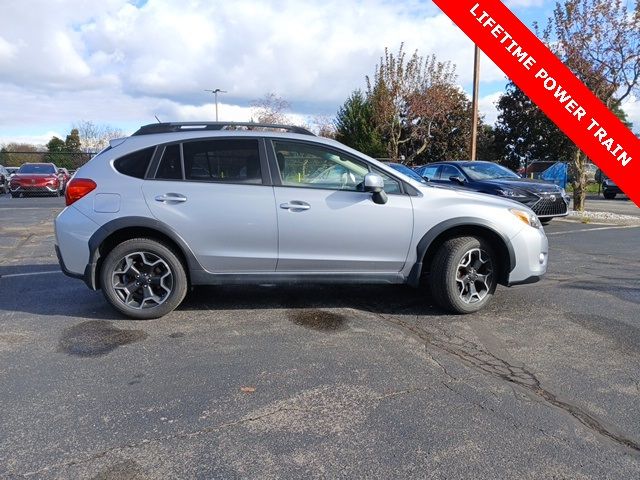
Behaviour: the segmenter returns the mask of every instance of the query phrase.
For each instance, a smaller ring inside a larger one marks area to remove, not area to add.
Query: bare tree
[[[290,103],[275,93],[271,92],[264,95],[262,98],[251,101],[252,113],[252,118],[255,118],[258,123],[275,124],[287,124],[292,123],[285,113],[291,107]]]
[[[312,128],[319,136],[327,138],[335,139],[337,133],[334,121],[331,117],[326,116],[322,115],[315,115],[311,120]]]
[[[552,49],[585,84],[597,96],[612,110],[619,110],[622,101],[638,91],[640,83],[640,0],[636,0],[631,8],[621,0],[567,0],[563,3],[557,2],[553,14],[543,32],[543,38]],[[576,146],[572,167],[574,175],[574,209],[583,211],[586,192],[586,156]]]
[[[72,128],[77,130],[79,135],[81,146],[81,150],[86,153],[96,152],[106,147],[111,139],[120,138],[126,135],[124,133],[121,129],[105,124],[95,124],[93,121],[82,120],[73,124]]]
[[[402,43],[396,56],[387,50],[376,67],[373,78],[367,77],[367,96],[372,106],[374,122],[387,143],[387,150],[390,158],[398,161],[400,148],[404,144],[411,142],[415,147],[405,160],[409,162],[426,149],[434,122],[444,117],[452,107],[451,97],[448,93],[456,78],[455,69],[450,62],[438,62],[434,54],[424,60],[416,51],[407,59]]]

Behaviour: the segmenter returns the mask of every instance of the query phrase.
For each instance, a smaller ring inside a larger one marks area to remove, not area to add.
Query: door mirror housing
[[[375,173],[367,173],[364,178],[364,192],[378,193],[383,191],[384,187],[384,182],[383,178],[379,175]]]
[[[388,198],[384,190],[384,182],[383,178],[379,175],[375,173],[367,173],[364,178],[364,191],[372,193],[372,199],[374,203],[379,204],[387,204]]]
[[[449,180],[460,184],[464,184],[466,180],[463,176],[459,175],[455,176],[453,176],[449,177]]]

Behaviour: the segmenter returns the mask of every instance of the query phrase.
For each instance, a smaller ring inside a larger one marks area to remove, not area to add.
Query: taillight
[[[72,204],[86,195],[95,189],[97,185],[93,180],[89,179],[77,178],[73,178],[68,184],[65,191],[65,195],[66,205],[68,206]]]

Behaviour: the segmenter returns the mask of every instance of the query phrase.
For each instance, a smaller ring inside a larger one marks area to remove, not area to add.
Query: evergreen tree
[[[336,139],[342,143],[373,157],[382,157],[386,156],[386,152],[385,147],[373,121],[371,105],[360,90],[355,90],[351,95],[339,109],[337,113],[337,117],[335,121],[336,135]]]

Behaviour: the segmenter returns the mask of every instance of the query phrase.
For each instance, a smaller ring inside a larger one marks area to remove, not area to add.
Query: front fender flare
[[[516,267],[516,255],[512,244],[509,238],[503,234],[495,223],[481,218],[473,217],[458,217],[446,220],[434,226],[426,232],[418,243],[416,249],[416,262],[413,266],[409,275],[407,283],[412,286],[417,287],[419,283],[422,272],[424,257],[429,248],[438,237],[447,231],[462,227],[477,228],[490,231],[501,239],[508,252],[508,257],[507,271],[510,272]]]

